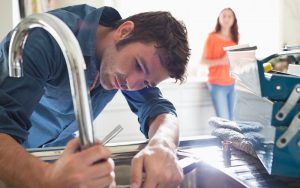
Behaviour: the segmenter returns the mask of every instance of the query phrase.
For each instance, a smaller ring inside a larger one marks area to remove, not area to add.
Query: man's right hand
[[[86,187],[91,188],[95,187],[99,188],[104,187],[111,187],[115,185],[114,163],[112,159],[110,158],[111,154],[109,150],[101,144],[97,144],[93,146],[82,151],[78,152],[80,145],[79,139],[72,139],[67,145],[61,157],[53,164],[49,164],[45,177],[47,184],[45,187],[53,187],[57,188],[61,187],[65,188],[82,187]]]

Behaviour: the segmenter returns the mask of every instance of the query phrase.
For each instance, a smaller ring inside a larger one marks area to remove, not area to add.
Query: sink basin
[[[180,145],[178,151],[178,156],[181,162],[186,162],[188,168],[184,168],[185,175],[184,180],[179,187],[182,188],[244,188],[260,187],[264,188],[283,187],[290,188],[295,187],[299,187],[300,183],[300,179],[291,178],[269,175],[268,173],[258,159],[238,150],[232,149],[232,156],[228,163],[224,159],[219,139],[209,136],[201,136],[199,137],[192,137],[185,139],[181,139]],[[114,143],[108,144],[109,149],[112,151],[116,167],[115,168],[117,187],[120,188],[124,188],[129,187],[130,175],[130,166],[132,157],[142,148],[145,146],[146,142],[132,142],[130,143]],[[63,151],[63,148],[46,148],[41,149],[29,150],[29,152],[43,160],[48,161],[56,160]],[[0,188],[9,188],[5,184],[0,181]],[[192,159],[186,161],[185,159]]]
[[[184,163],[184,181],[181,183],[180,188],[195,188],[199,187],[206,188],[212,188],[216,187],[221,188],[231,187],[230,188],[248,187],[216,167],[206,162],[207,155],[202,154],[197,154],[197,152],[191,155],[189,152],[190,149],[198,149],[207,154],[211,153],[218,157],[218,154],[215,155],[213,151],[217,151],[222,153],[219,146],[220,142],[218,138],[207,136],[209,137],[202,137],[182,139],[178,150],[178,154],[180,165]],[[132,157],[146,145],[146,142],[132,142],[128,143],[110,143],[107,145],[112,152],[115,163],[115,168],[117,187],[120,188],[130,187],[130,177],[131,161]],[[57,159],[63,151],[63,148],[44,148],[42,149],[29,150],[29,152],[43,160],[48,161],[52,161]],[[7,186],[0,181],[0,188],[7,188]],[[214,157],[207,157],[210,158],[214,161]],[[216,162],[220,161],[218,158]]]
[[[191,171],[185,174],[184,179],[184,180],[179,187],[182,188],[195,188],[199,187],[204,188],[228,188],[235,188],[244,187],[237,181],[228,176],[226,176],[222,173],[220,172],[216,169],[204,163],[199,162],[195,168]],[[124,163],[117,163],[115,168],[116,178],[117,187],[119,188],[123,188],[130,187],[130,170],[131,172],[130,159],[128,162]]]
[[[126,158],[114,158],[115,164],[115,170],[117,187],[121,188],[124,187],[130,187],[131,164],[131,160],[134,155],[127,155]],[[192,186],[188,186],[197,179],[196,178],[195,174],[194,169],[196,169],[198,164],[197,161],[191,158],[184,158],[179,160],[180,164],[183,168],[184,172],[189,178],[186,178],[180,187],[194,187]]]
[[[178,152],[179,163],[183,168],[184,174],[184,179],[179,188],[195,188],[199,187],[204,188],[212,188],[216,187],[221,188],[239,188],[246,187],[238,181],[222,172],[218,169],[210,165],[200,158],[202,156],[189,155],[189,153],[182,152]],[[133,150],[130,152],[113,152],[115,156],[113,156],[115,163],[116,182],[119,188],[126,187],[130,187],[131,160],[138,150]],[[205,148],[210,148],[220,144],[219,139],[209,136],[205,137],[196,137],[192,138],[182,139],[179,147],[179,151],[187,150],[196,146],[201,148],[205,150]],[[144,147],[144,144],[140,144],[140,146]],[[220,151],[220,148],[217,149]]]
[[[220,188],[225,187],[242,187],[239,183],[228,176],[226,176],[218,170],[207,164],[201,159],[201,156],[192,155],[192,156],[187,153],[183,152],[178,152],[178,156],[180,164],[183,168],[184,174],[184,181],[181,183],[180,188],[185,188],[210,187],[208,188],[216,187]],[[114,159],[115,163],[116,183],[118,188],[123,188],[130,187],[130,179],[131,161],[132,157],[146,145],[146,142],[131,142],[125,143],[108,143],[107,146],[111,150],[112,154],[112,158]],[[220,144],[220,142],[217,138],[208,136],[209,137],[202,137],[182,139],[180,143],[179,150],[183,151],[196,146],[199,148],[203,148],[213,146]],[[48,162],[55,161],[62,153],[64,148],[44,148],[40,149],[34,149],[28,150],[31,154],[36,156],[43,160]],[[8,188],[8,187],[0,181],[0,188]]]

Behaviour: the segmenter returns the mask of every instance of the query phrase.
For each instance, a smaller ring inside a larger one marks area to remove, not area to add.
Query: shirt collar
[[[82,52],[84,56],[95,56],[96,38],[96,31],[99,24],[99,20],[100,20],[102,14],[103,8],[98,8],[100,9],[96,9],[90,13],[85,16],[85,18],[78,23],[79,25],[79,30],[77,36],[77,38],[81,47]]]

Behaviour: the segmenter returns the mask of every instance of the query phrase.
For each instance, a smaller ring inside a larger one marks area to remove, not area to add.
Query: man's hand
[[[153,146],[149,144],[135,156],[132,161],[131,181],[132,183],[131,188],[138,188],[142,186],[145,188],[173,188],[178,186],[183,180],[183,173],[181,168],[179,165],[177,157],[175,151],[161,144],[154,144]],[[143,177],[143,173],[145,173],[145,177]]]
[[[53,187],[57,188],[61,187],[65,188],[82,187],[86,187],[90,188],[97,187],[97,188],[104,187],[111,187],[115,185],[114,163],[112,159],[110,158],[111,154],[107,148],[100,144],[97,144],[91,147],[79,152],[77,151],[80,144],[79,139],[75,139],[70,141],[66,147],[64,152],[60,158],[53,164],[49,164],[48,169],[46,173],[47,185],[44,187]]]

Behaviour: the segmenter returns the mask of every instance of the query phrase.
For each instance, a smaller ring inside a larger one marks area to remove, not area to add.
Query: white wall
[[[281,3],[281,7],[283,14],[281,22],[282,24],[282,43],[285,44],[300,44],[300,0],[283,0]]]
[[[165,98],[169,99],[173,103],[177,110],[178,117],[180,122],[180,136],[183,137],[210,134],[211,130],[207,123],[208,118],[215,115],[211,104],[211,100],[206,85],[196,80],[192,80],[182,85],[177,85],[171,82],[167,81],[159,85]],[[122,94],[118,92],[116,96],[113,100],[96,119],[94,122],[95,134],[97,138],[102,138],[118,124],[122,125],[124,129],[112,142],[126,141],[143,140],[145,139],[144,135],[139,131],[139,125],[136,117],[130,110]]]
[[[12,2],[9,0],[4,0],[1,6],[6,8],[2,8],[1,12],[0,21],[1,25],[0,30],[0,38],[2,39],[12,26],[12,13],[11,15],[12,9]]]
[[[55,3],[57,7],[62,7],[74,5],[79,4],[87,4],[93,6],[98,7],[106,5],[111,5],[112,7],[112,2],[109,0],[56,0]]]
[[[18,6],[18,0],[3,0],[1,1],[0,14],[0,21],[1,25],[0,30],[0,42],[5,36],[20,20],[20,16]]]

